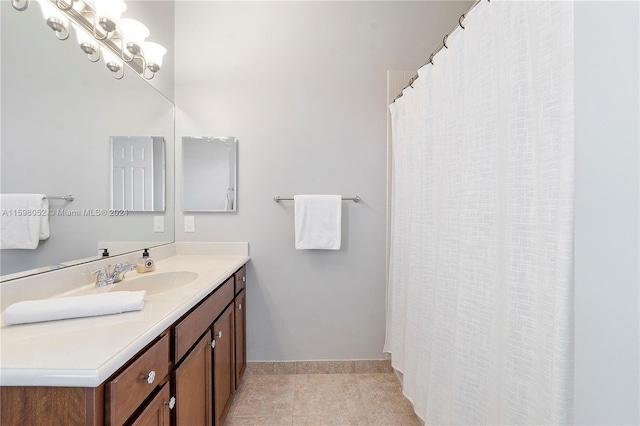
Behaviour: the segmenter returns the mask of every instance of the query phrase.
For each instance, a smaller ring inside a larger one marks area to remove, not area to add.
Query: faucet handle
[[[107,272],[104,266],[99,268],[91,272],[91,275],[97,275],[98,280],[99,279],[107,276]]]
[[[101,287],[108,285],[113,283],[113,279],[109,278],[108,274],[105,268],[106,267],[101,267],[91,272],[92,275],[96,275],[96,286]]]

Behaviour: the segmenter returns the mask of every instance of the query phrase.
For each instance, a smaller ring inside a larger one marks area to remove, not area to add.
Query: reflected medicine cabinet
[[[233,137],[182,137],[183,196],[183,212],[225,212],[236,211],[236,195],[237,139]]]
[[[136,136],[115,136],[110,138],[111,150],[110,196],[110,209],[137,212],[161,212],[165,210],[165,142],[163,137]]]

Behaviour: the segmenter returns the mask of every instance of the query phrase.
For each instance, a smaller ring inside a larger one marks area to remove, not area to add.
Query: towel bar
[[[361,197],[357,195],[353,197],[342,197],[342,201],[353,201],[357,203],[361,201]],[[287,198],[276,195],[275,197],[274,195],[274,200],[275,202],[286,201],[290,201],[295,199],[291,197],[287,197]]]
[[[63,196],[48,196],[45,198],[52,199],[58,199],[65,200],[70,202],[74,201],[75,197],[72,195],[67,195]]]

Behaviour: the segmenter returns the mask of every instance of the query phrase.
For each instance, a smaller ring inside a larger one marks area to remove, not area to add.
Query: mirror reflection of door
[[[183,137],[183,211],[204,211],[213,212],[236,211],[236,172],[237,140],[233,137]]]
[[[110,208],[114,210],[139,211],[164,211],[164,138],[158,137],[138,136],[134,137],[124,136],[111,137],[111,149]]]

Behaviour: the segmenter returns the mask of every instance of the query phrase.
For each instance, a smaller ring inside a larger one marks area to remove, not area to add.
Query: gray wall
[[[639,285],[640,281],[639,262],[640,175],[639,168],[640,112],[639,101],[640,53],[639,2],[575,2],[576,190],[575,261],[575,424],[640,424],[639,405]]]
[[[65,41],[58,41],[43,19],[38,4],[32,1],[27,11],[19,12],[13,9],[8,1],[2,1],[1,74],[1,192],[43,193],[51,196],[73,194],[77,199],[70,204],[60,200],[50,200],[50,208],[72,211],[109,208],[109,136],[163,136],[166,142],[167,164],[167,206],[164,233],[153,233],[153,216],[162,214],[133,213],[126,217],[50,216],[51,238],[40,243],[36,250],[1,250],[1,274],[5,275],[24,270],[96,255],[98,241],[128,241],[165,242],[174,240],[173,198],[174,106],[167,98],[130,70],[122,80],[114,80],[102,60],[92,64],[79,48],[73,34]],[[153,9],[157,2],[144,2],[137,6],[141,15],[129,14],[143,20],[153,27],[155,22],[168,23],[172,40],[164,42],[173,51],[173,7]],[[173,89],[173,67],[170,58],[166,68],[170,80],[162,83]],[[146,19],[143,6],[153,10]]]
[[[176,6],[176,136],[227,135],[239,137],[238,212],[195,215],[195,234],[183,234],[179,168],[176,173],[177,241],[249,241],[252,259],[248,271],[248,357],[251,361],[278,360],[381,359],[385,324],[386,104],[386,70],[391,69],[417,69],[471,4],[467,2],[178,2]],[[273,195],[289,196],[305,193],[330,193],[363,197],[363,203],[343,203],[343,248],[339,251],[295,251],[293,202],[274,203]]]

